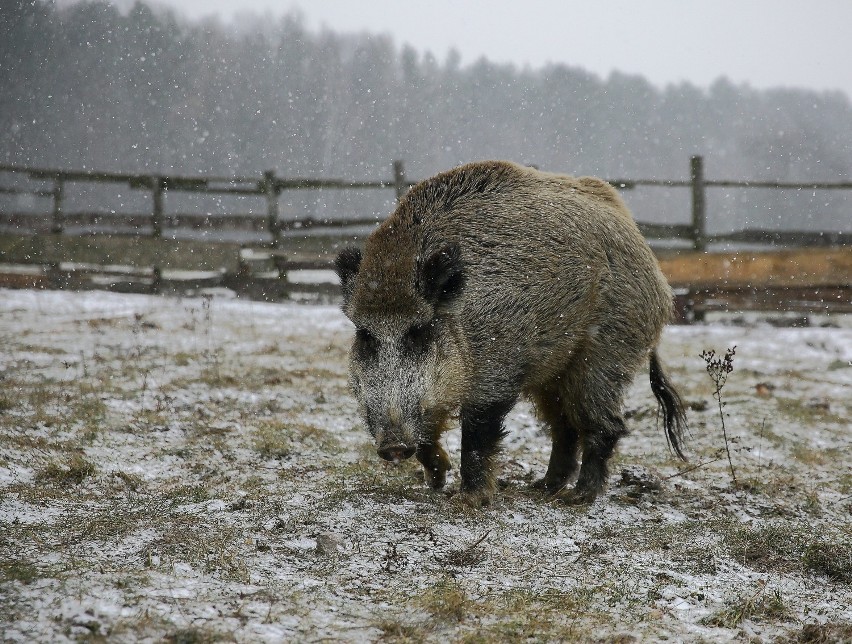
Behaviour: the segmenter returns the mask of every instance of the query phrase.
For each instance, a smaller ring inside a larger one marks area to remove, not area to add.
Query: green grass
[[[262,457],[268,459],[281,459],[300,454],[306,444],[320,450],[328,455],[340,452],[340,442],[336,437],[307,419],[303,420],[295,418],[289,422],[272,419],[264,419],[255,421],[250,432],[252,448]]]
[[[475,602],[471,600],[461,585],[449,578],[442,578],[418,596],[418,604],[436,620],[443,622],[460,622],[475,615],[479,607]]]
[[[375,623],[375,627],[381,632],[380,641],[394,642],[395,644],[419,643],[424,641],[426,637],[426,630],[421,626],[390,618],[385,618]]]
[[[0,581],[16,581],[24,584],[28,584],[42,577],[42,575],[37,567],[30,562],[20,558],[13,558],[15,559],[0,560]]]
[[[200,503],[209,500],[210,496],[208,489],[201,485],[186,484],[182,484],[174,487],[163,492],[163,498],[175,505]]]
[[[759,528],[735,527],[724,535],[732,555],[743,564],[758,570],[783,572],[801,571],[807,574],[824,576],[833,581],[852,583],[852,536],[843,533],[831,534],[824,530],[815,530],[812,526],[780,524]]]
[[[212,644],[216,642],[233,641],[233,634],[223,633],[215,630],[195,627],[189,627],[175,630],[167,634],[163,641],[167,644]]]
[[[725,608],[702,620],[706,625],[730,629],[736,628],[745,620],[762,622],[769,621],[787,621],[791,619],[791,615],[778,589],[768,590],[766,586],[761,586],[758,591],[750,595],[741,596],[729,602]]]
[[[87,478],[96,474],[96,466],[88,460],[82,454],[76,453],[62,461],[52,461],[37,473],[35,480],[46,483],[53,483],[63,487],[68,487],[80,485]]]
[[[476,607],[481,618],[477,623],[471,623],[461,640],[467,644],[526,641],[542,642],[561,641],[580,641],[599,626],[612,627],[611,617],[590,609],[592,595],[584,589],[566,592],[554,590],[538,592],[514,590],[489,595]],[[598,635],[598,641],[607,641],[603,635]]]
[[[788,418],[794,421],[806,424],[817,423],[829,423],[844,424],[848,422],[847,418],[839,413],[837,411],[821,401],[808,401],[795,398],[778,398],[778,407],[780,412]]]
[[[848,623],[814,623],[806,624],[799,630],[781,637],[776,640],[777,644],[835,644],[852,642],[852,624]]]
[[[846,542],[814,540],[808,543],[801,557],[801,562],[805,570],[815,574],[822,575],[834,581],[848,584],[852,584],[852,538]]]

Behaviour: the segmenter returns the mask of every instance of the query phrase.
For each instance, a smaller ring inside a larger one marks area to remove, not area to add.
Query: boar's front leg
[[[417,460],[421,463],[424,469],[425,481],[432,489],[439,490],[444,487],[446,480],[446,474],[450,467],[450,462],[447,454],[438,441],[438,437],[436,435],[432,442],[418,444],[416,455]]]
[[[503,420],[515,403],[513,399],[484,405],[463,406],[461,412],[461,429],[462,433],[461,450],[461,499],[465,504],[477,507],[488,504],[492,501],[496,486],[494,470],[495,457],[499,451],[500,441],[504,437]]]

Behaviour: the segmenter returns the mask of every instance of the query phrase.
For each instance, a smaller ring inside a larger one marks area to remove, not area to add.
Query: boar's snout
[[[403,444],[394,444],[396,445],[382,446],[377,450],[380,457],[388,461],[397,463],[407,459],[414,455],[416,448],[413,446],[407,446]]]

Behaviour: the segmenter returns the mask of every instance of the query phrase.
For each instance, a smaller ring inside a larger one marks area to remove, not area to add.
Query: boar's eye
[[[432,341],[434,336],[432,323],[414,325],[409,328],[405,336],[405,340],[406,348],[416,354],[422,354],[427,350]]]
[[[357,329],[355,335],[356,345],[361,353],[366,356],[372,356],[378,352],[379,343],[376,337],[366,329]]]

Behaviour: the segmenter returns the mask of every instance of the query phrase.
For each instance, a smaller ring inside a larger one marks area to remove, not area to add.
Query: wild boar
[[[624,391],[640,367],[650,359],[650,386],[662,409],[667,440],[679,457],[686,423],[682,401],[662,370],[656,351],[661,332],[672,313],[672,294],[655,258],[616,190],[600,179],[560,176],[500,160],[463,165],[417,184],[402,198],[395,211],[368,237],[363,251],[347,247],[335,259],[343,295],[343,311],[357,329],[350,354],[350,383],[362,416],[382,458],[396,463],[416,454],[431,488],[443,488],[450,462],[438,439],[456,413],[461,424],[461,500],[475,506],[491,503],[495,489],[495,461],[504,432],[503,419],[523,395],[532,401],[553,439],[547,472],[537,485],[571,503],[590,503],[602,491],[608,476],[607,462],[626,428],[622,413]],[[577,475],[574,488],[562,490]]]

